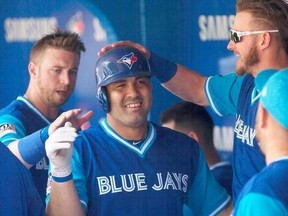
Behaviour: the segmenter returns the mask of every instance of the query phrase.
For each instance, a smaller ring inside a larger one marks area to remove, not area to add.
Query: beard
[[[236,73],[238,76],[242,76],[247,73],[251,73],[251,67],[252,67],[257,64],[258,64],[260,60],[259,59],[259,54],[257,50],[256,46],[253,46],[247,56],[242,57],[242,65],[237,66],[236,69]]]
[[[45,84],[44,85],[43,80],[39,79],[37,79],[37,85],[38,87],[39,95],[41,98],[42,102],[48,106],[55,107],[59,107],[66,103],[70,95],[68,96],[59,96],[56,91],[50,88]]]

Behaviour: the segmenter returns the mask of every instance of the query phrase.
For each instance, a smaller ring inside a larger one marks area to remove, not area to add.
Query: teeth
[[[140,105],[140,103],[137,103],[133,104],[129,104],[125,107],[129,108],[133,108],[141,106]]]

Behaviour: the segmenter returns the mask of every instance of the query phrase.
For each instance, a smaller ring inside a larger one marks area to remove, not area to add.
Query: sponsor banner
[[[49,1],[31,0],[22,1],[12,0],[4,6],[0,8],[0,20],[2,28],[0,32],[1,62],[0,66],[1,76],[0,82],[2,93],[0,96],[0,107],[4,107],[18,96],[24,94],[29,81],[28,67],[30,49],[35,41],[44,35],[59,27],[66,30],[78,33],[85,44],[86,48],[86,52],[81,57],[81,61],[75,91],[64,108],[70,108],[79,107],[85,110],[89,109],[93,109],[95,114],[94,119],[98,119],[103,115],[102,110],[97,103],[95,95],[96,90],[94,73],[97,56],[97,52],[106,44],[110,44],[118,39],[110,23],[105,15],[99,10],[95,4],[88,4],[88,1],[65,0],[61,1],[53,0]],[[4,91],[8,93],[3,94]]]

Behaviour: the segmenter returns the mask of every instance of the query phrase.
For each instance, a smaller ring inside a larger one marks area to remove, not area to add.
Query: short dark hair
[[[57,48],[65,50],[74,53],[78,54],[79,58],[81,57],[81,51],[85,52],[86,49],[78,34],[69,32],[68,31],[64,31],[60,29],[56,29],[53,33],[46,35],[41,38],[33,45],[30,56],[30,61],[32,61],[38,54],[42,52],[48,48]]]
[[[160,123],[163,124],[173,121],[175,124],[175,128],[182,129],[191,129],[197,133],[206,144],[213,144],[213,131],[214,123],[212,119],[207,110],[203,107],[198,105],[191,102],[185,102],[180,102],[175,104],[171,107],[163,112],[160,116]]]

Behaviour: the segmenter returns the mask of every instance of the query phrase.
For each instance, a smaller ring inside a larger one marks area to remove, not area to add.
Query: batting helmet
[[[97,91],[96,96],[105,112],[110,112],[110,105],[108,100],[106,91],[105,87],[109,84],[128,77],[139,77],[146,76],[151,77],[152,75],[149,63],[147,59],[138,49],[128,46],[120,46],[122,47],[117,47],[110,50],[106,52],[103,56],[99,58],[96,64],[96,89]]]

